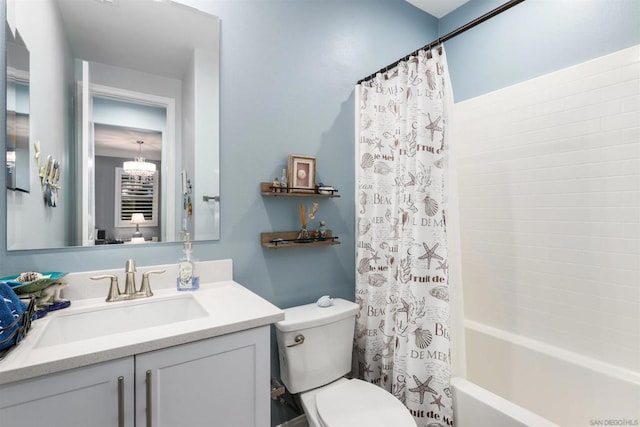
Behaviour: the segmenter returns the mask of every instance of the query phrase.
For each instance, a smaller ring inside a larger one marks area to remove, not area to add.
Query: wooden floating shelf
[[[309,190],[305,191],[300,189],[288,188],[286,192],[277,191],[273,191],[273,184],[269,182],[260,183],[261,194],[264,196],[279,197],[303,197],[326,198],[337,198],[341,195],[336,194],[338,190],[333,191],[329,194],[321,194],[314,190]]]
[[[327,240],[321,241],[314,239],[309,242],[295,242],[300,231],[275,232],[261,233],[261,243],[263,247],[275,249],[283,248],[329,246],[341,244],[337,236],[334,237],[331,230],[327,230]],[[282,241],[276,242],[272,241],[275,239],[282,239]],[[311,235],[315,233],[315,231],[310,231]]]

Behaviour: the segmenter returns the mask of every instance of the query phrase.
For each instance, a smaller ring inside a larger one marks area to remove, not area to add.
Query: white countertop
[[[208,315],[196,319],[188,320],[68,343],[43,347],[37,345],[48,323],[57,317],[71,314],[77,312],[129,304],[139,304],[146,300],[168,298],[186,294],[171,288],[157,289],[152,286],[154,296],[144,299],[105,303],[104,297],[73,300],[71,307],[50,313],[46,316],[33,322],[32,327],[21,343],[0,362],[0,384],[8,383],[111,360],[213,337],[267,325],[284,319],[284,312],[277,307],[232,280],[221,280],[202,284],[202,275],[200,289],[189,293],[207,311]],[[140,273],[149,268],[139,268]]]

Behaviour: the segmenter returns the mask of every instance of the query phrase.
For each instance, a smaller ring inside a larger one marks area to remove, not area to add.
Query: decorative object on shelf
[[[272,182],[260,182],[260,189],[262,196],[283,197],[311,198],[337,198],[342,197],[337,194],[337,188],[333,192],[325,193],[320,194],[316,192],[292,192],[292,187],[287,187],[288,192],[282,193],[275,191]]]
[[[313,241],[313,240],[305,225],[300,231],[296,239],[297,244],[298,243],[309,243]]]
[[[308,211],[304,204],[299,204],[299,212],[301,227],[298,231],[289,231],[269,232],[261,233],[261,245],[265,248],[272,249],[329,246],[337,245],[341,243],[336,235],[334,236],[332,230],[326,229],[326,221],[321,221],[317,229],[309,231],[309,223],[315,218],[318,208],[318,203],[313,203]],[[278,192],[272,182],[260,182],[260,191],[263,197],[281,197],[286,198],[290,197],[307,198],[312,197],[317,199],[341,197],[335,193],[338,191],[332,187],[322,194],[318,193],[317,186],[311,190],[303,189],[306,192],[297,192],[289,185],[286,192]],[[291,172],[289,172],[288,182],[292,182]]]
[[[135,224],[136,228],[136,229],[132,236],[134,238],[141,238],[142,234],[139,228],[140,224],[144,224],[145,222],[144,214],[142,213],[133,213],[130,220],[131,224]]]
[[[288,185],[290,192],[315,192],[315,169],[316,161],[315,157],[296,155],[289,155],[288,164]]]
[[[332,246],[340,244],[339,237],[332,234],[332,230],[327,229],[326,232],[327,235],[326,240],[322,241],[315,239],[311,239],[307,241],[299,241],[297,238],[301,231],[291,231],[271,232],[261,233],[261,244],[263,247],[271,249],[284,248],[316,247],[323,246]]]
[[[60,177],[60,163],[55,159],[50,156],[47,157],[47,161],[44,165],[40,163],[41,156],[40,145],[39,141],[34,144],[36,162],[43,192],[44,202],[47,207],[57,207],[58,191],[60,190],[60,186],[58,185]]]
[[[136,142],[138,145],[139,151],[139,155],[135,157],[133,161],[129,161],[123,162],[123,168],[124,172],[140,180],[150,180],[156,172],[156,165],[150,162],[146,162],[145,158],[142,155],[142,146],[145,142],[141,140],[137,140]]]
[[[336,192],[339,191],[332,186],[326,185],[324,183],[320,182],[316,188],[316,190],[319,194],[328,195],[332,195]]]
[[[320,220],[319,225],[317,232],[317,240],[320,241],[325,241],[327,238],[326,223],[325,221],[321,221]]]
[[[307,228],[309,221],[315,219],[315,214],[318,208],[318,203],[313,203],[308,213],[307,212],[304,204],[299,204],[299,211],[301,223],[301,229],[296,240],[299,243],[305,243],[313,241],[312,237],[308,231]]]
[[[272,192],[280,192],[281,188],[280,182],[278,177],[275,177],[272,184]]]
[[[280,180],[280,187],[281,185],[280,192],[284,193],[288,192],[288,187],[287,170],[286,168],[282,168],[282,172]]]

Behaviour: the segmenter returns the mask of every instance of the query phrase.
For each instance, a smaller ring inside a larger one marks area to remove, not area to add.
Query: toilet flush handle
[[[299,334],[294,337],[294,343],[287,345],[287,347],[293,347],[298,345],[303,344],[303,343],[305,339],[304,335],[300,334]]]

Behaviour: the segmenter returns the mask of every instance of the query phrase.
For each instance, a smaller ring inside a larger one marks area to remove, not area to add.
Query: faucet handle
[[[131,259],[128,259],[125,264],[125,273],[131,273],[136,272],[136,269],[135,260]]]
[[[119,287],[118,282],[117,276],[113,275],[100,275],[96,276],[89,277],[93,280],[111,279],[110,286],[108,295],[105,301],[110,302],[118,300],[120,295],[121,295]]]
[[[152,274],[160,274],[165,273],[166,270],[162,269],[157,269],[159,270],[151,270],[144,273],[143,273],[141,286],[140,289],[140,293],[142,293],[147,297],[153,296],[153,292],[151,291],[150,284],[149,275]]]

